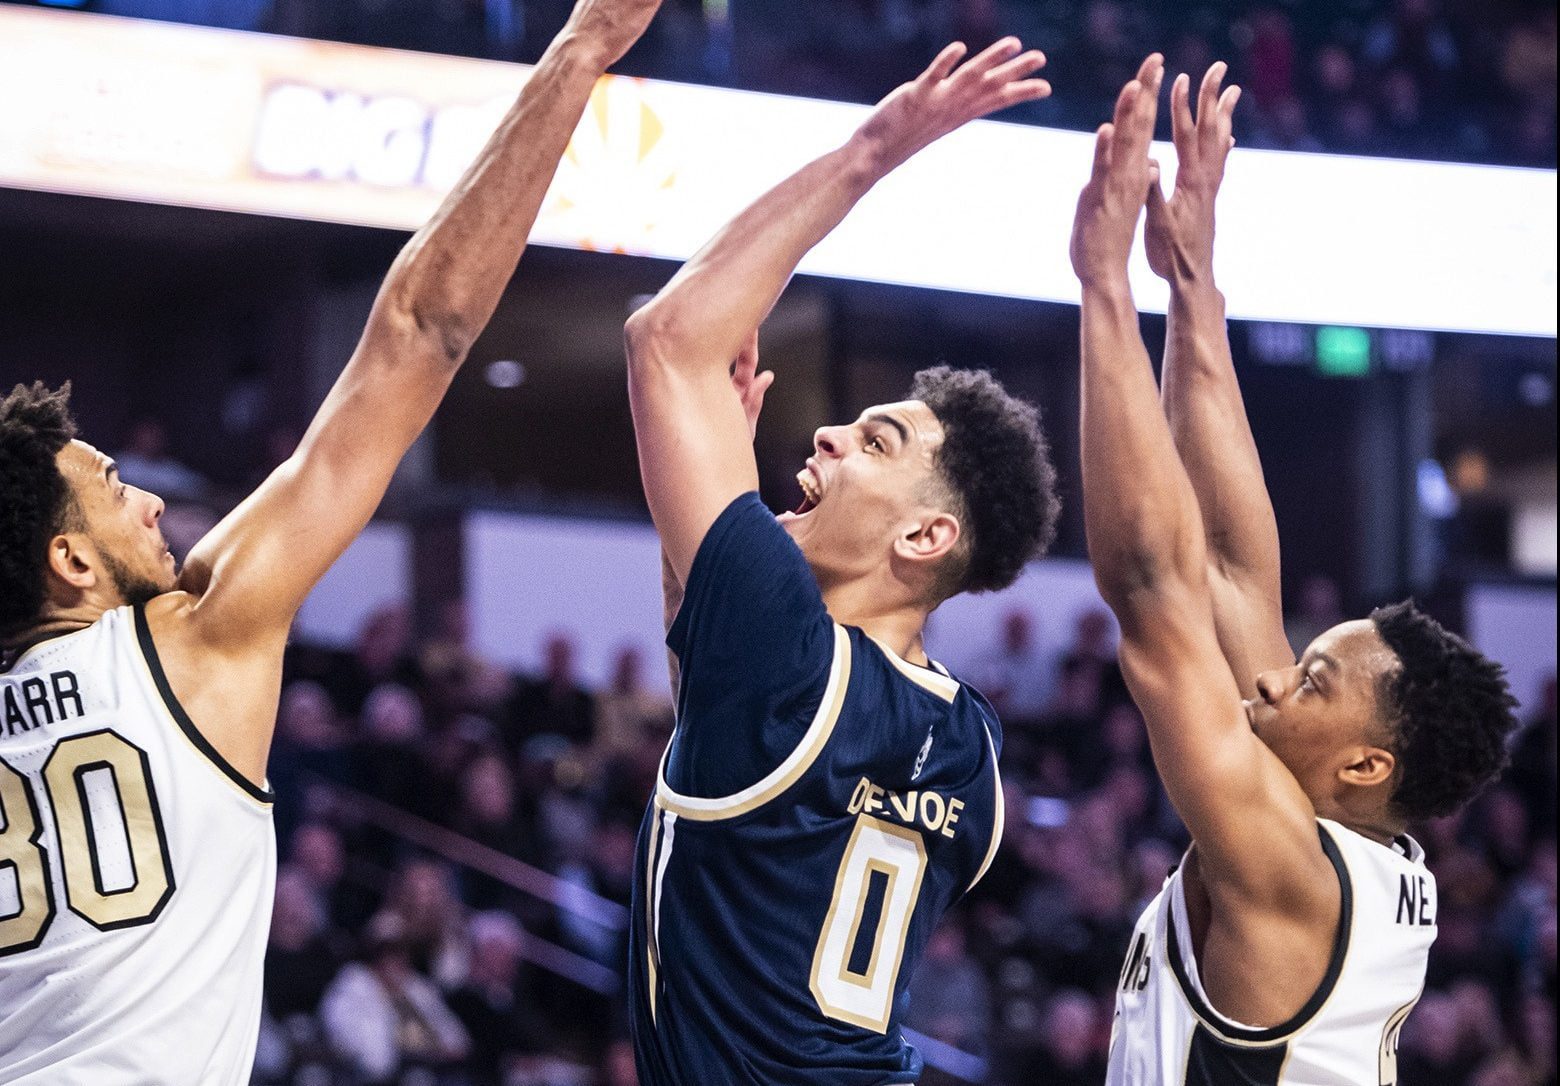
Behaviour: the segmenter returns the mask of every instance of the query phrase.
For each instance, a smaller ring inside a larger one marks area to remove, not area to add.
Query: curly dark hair
[[[1400,664],[1382,677],[1382,701],[1394,730],[1399,776],[1393,796],[1393,805],[1409,821],[1445,816],[1462,807],[1502,772],[1509,760],[1508,739],[1516,727],[1516,702],[1509,690],[1503,668],[1407,601],[1374,610],[1370,618],[1382,639],[1393,651]]]
[[[44,565],[48,541],[56,534],[71,527],[78,515],[73,495],[55,460],[58,453],[77,433],[69,408],[69,382],[54,391],[37,381],[31,385],[18,385],[0,401],[0,507],[5,513],[0,519],[0,636],[11,635],[37,619],[45,599]]]
[[[941,422],[946,436],[937,456],[937,468],[953,499],[964,537],[949,576],[938,586],[944,598],[963,592],[1001,590],[1014,582],[1027,562],[1044,554],[1054,537],[1060,509],[1056,475],[1037,407],[1011,396],[988,371],[956,370],[944,365],[917,372],[908,397],[925,403]]]

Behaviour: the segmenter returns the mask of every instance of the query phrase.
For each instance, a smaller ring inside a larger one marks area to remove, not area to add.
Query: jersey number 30
[[[881,1033],[887,1030],[910,923],[927,864],[927,854],[920,834],[865,814],[859,816],[837,875],[834,892],[812,964],[810,989],[821,1011],[830,1018]]]
[[[167,843],[145,752],[107,730],[62,739],[50,753],[41,770],[43,798],[53,816],[67,907],[100,931],[108,931],[150,922],[158,915],[175,889]],[[45,844],[38,790],[29,778],[0,760],[0,957],[39,946],[57,912],[50,864],[57,861]]]

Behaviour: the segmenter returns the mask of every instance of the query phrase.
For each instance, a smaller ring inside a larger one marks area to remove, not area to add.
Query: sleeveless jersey
[[[909,664],[859,630],[832,623],[802,553],[755,495],[736,501],[710,529],[690,574],[683,606],[667,640],[681,663],[677,726],[640,834],[631,940],[632,1025],[641,1081],[647,1086],[864,1086],[917,1081],[922,1059],[899,1033],[910,977],[941,914],[983,875],[1000,841],[1003,813],[997,761],[1001,738],[995,715],[977,693],[942,671]]]
[[[1270,1029],[1254,1029],[1226,1019],[1208,1001],[1193,950],[1181,870],[1174,871],[1138,923],[1118,989],[1106,1086],[1396,1086],[1398,1037],[1424,986],[1429,949],[1436,934],[1437,887],[1418,844],[1405,835],[1389,848],[1331,821],[1318,819],[1321,841],[1340,879],[1342,920],[1329,967],[1318,990],[1291,1021]]]
[[[176,702],[159,662],[142,609],[110,610],[93,626],[34,645],[0,676],[0,1083],[44,1086],[241,1086],[249,1081],[260,1019],[263,958],[277,866],[269,796],[223,762]]]

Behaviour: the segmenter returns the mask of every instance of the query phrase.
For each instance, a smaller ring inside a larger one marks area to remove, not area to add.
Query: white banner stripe
[[[529,74],[525,66],[89,15],[5,7],[0,19],[0,186],[405,229],[421,226],[480,146]],[[1219,270],[1232,318],[1554,336],[1556,331],[1556,173],[1549,171],[1236,149],[1221,202]],[[867,107],[613,77],[602,82],[554,186],[533,238],[538,244],[685,259],[761,191],[849,136]],[[935,146],[879,187],[801,267],[810,274],[1068,303],[1079,299],[1066,251],[1073,209],[1090,162],[1090,134],[986,122],[970,126]],[[1133,274],[1142,309],[1163,311],[1167,297],[1140,257]],[[1169,180],[1174,149],[1157,146]]]

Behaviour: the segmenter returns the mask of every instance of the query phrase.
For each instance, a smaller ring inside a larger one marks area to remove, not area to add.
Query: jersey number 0
[[[99,930],[108,931],[150,922],[159,914],[175,888],[167,842],[145,752],[114,733],[104,730],[63,739],[52,749],[41,770],[42,792],[54,821],[67,907]],[[0,957],[39,946],[57,912],[50,866],[54,859],[43,843],[44,826],[36,787],[30,779],[0,759]]]
[[[815,952],[811,975],[811,991],[820,1009],[827,1017],[881,1033],[887,1030],[904,951],[927,863],[926,848],[918,832],[863,814],[858,818],[838,872],[833,896]]]

